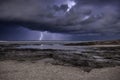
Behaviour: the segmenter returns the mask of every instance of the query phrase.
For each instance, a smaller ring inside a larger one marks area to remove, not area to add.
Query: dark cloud
[[[120,3],[120,0],[75,0],[76,2],[80,3],[84,4],[82,3],[88,4],[86,3],[91,4],[89,3],[94,4],[108,4],[112,3],[113,5],[113,3],[117,4],[115,3],[119,4],[120,4],[119,1]]]
[[[15,25],[11,25],[13,26],[6,24],[8,25],[0,25],[0,40],[5,40],[5,41],[9,40],[13,40],[11,41],[16,40],[14,41],[19,40],[39,40],[40,34],[40,32],[35,31],[31,31],[28,29],[24,28],[20,26],[16,27]]]
[[[0,0],[0,21],[6,23],[10,23],[24,26],[30,29],[44,31],[48,31],[58,33],[78,34],[104,34],[108,35],[113,34],[119,34],[120,32],[120,10],[119,5],[120,1],[118,0],[75,0],[76,1],[76,5],[75,6],[71,8],[69,12],[66,12],[69,7],[69,5],[67,5],[67,1],[69,0]],[[71,4],[70,2],[69,4]]]

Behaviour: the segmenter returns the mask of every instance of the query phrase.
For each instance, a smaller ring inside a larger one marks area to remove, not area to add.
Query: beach
[[[0,80],[119,80],[120,78],[120,41],[105,41],[99,42],[101,41],[95,42],[73,42],[75,41],[69,42],[51,42],[47,41],[39,42],[32,41],[34,42],[26,42],[22,41],[24,42],[1,42],[0,45]]]
[[[84,71],[80,68],[69,66],[54,65],[47,63],[47,60],[40,60],[33,62],[28,61],[22,62],[20,62],[12,60],[6,60],[4,61],[0,61],[0,80],[119,80],[120,78],[119,73],[120,75],[120,67],[103,68],[99,69],[94,69],[89,72],[86,72]]]

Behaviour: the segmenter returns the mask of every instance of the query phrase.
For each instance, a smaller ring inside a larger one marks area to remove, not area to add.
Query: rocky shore
[[[43,47],[44,43],[36,45],[37,44],[32,44],[32,47],[24,47],[26,46],[31,46],[31,44],[24,44],[8,43],[0,44],[0,60],[10,60],[25,61],[29,60],[32,61],[39,60],[43,59],[48,58],[54,59],[54,61],[50,62],[51,64],[58,65],[66,65],[70,66],[83,67],[85,71],[90,71],[91,69],[98,68],[111,67],[120,66],[120,45],[115,43],[119,43],[119,41],[113,41],[109,42],[105,41],[106,42],[101,41],[103,42],[91,42],[93,44],[88,45],[88,42],[86,42],[86,46],[84,41],[84,43],[84,46],[80,44],[83,44],[83,43],[78,43],[78,46],[77,43],[67,43],[59,44],[59,46],[54,46],[53,42],[52,45],[49,45],[51,47],[46,48],[48,45],[44,48],[45,47]],[[35,46],[42,47],[42,48],[34,48]],[[99,44],[101,43],[101,45]],[[23,47],[21,47],[22,45]],[[57,47],[59,48],[56,48]]]
[[[119,76],[120,72],[120,45],[119,40],[115,41],[104,41],[98,42],[100,41],[94,42],[59,42],[41,41],[43,42],[28,41],[24,42],[26,41],[19,42],[15,41],[10,42],[4,41],[6,42],[0,42],[0,80],[119,80],[120,78]]]

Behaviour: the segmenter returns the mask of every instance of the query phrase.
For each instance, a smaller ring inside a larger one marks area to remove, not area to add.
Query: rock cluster
[[[72,66],[83,67],[96,68],[111,67],[116,66],[120,66],[120,47],[118,46],[116,47],[93,47],[85,48],[85,49],[81,51],[71,50],[62,50],[46,49],[24,49],[8,48],[4,47],[0,48],[0,59],[2,60],[9,59],[21,61],[28,60],[38,60],[47,58],[51,58],[55,60],[57,63],[55,64],[61,64],[62,62],[62,65],[69,64]]]

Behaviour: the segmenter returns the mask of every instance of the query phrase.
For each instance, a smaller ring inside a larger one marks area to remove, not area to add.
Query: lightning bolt
[[[40,36],[39,40],[43,40],[43,32],[40,32]]]
[[[68,8],[66,12],[69,12],[71,8],[75,6],[76,5],[75,1],[69,0],[67,0],[66,4],[67,3],[68,4]]]

